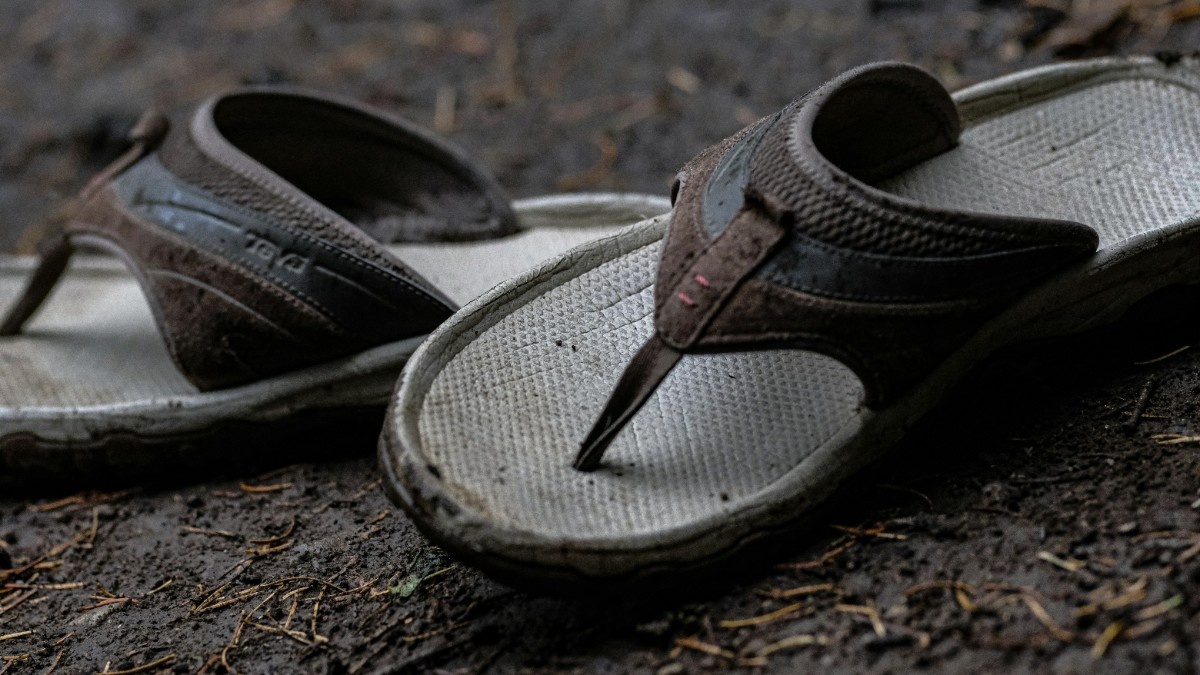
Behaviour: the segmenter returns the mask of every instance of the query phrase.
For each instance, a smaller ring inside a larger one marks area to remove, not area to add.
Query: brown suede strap
[[[656,313],[656,330],[662,341],[674,349],[685,350],[695,345],[707,327],[741,283],[760,265],[784,238],[786,229],[752,205],[746,205],[720,235],[696,257],[669,292],[661,294]]]
[[[91,197],[120,173],[131,166],[159,145],[166,137],[170,129],[169,120],[157,110],[151,109],[142,115],[128,134],[128,140],[131,146],[128,150],[92,178],[81,191],[80,197],[83,201]]]

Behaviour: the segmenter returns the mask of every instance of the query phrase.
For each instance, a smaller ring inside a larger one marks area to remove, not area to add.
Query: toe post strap
[[[20,334],[24,326],[43,303],[62,277],[75,250],[68,233],[61,229],[56,229],[45,237],[38,245],[41,259],[15,304],[0,318],[0,337],[10,337]],[[80,192],[79,201],[84,204],[114,178],[157,148],[170,130],[169,120],[157,110],[151,109],[143,113],[128,134],[129,148],[90,180]]]
[[[64,273],[74,249],[63,235],[51,235],[38,247],[42,249],[42,257],[17,301],[0,320],[0,337],[12,337],[20,334],[25,325],[46,299]]]
[[[573,465],[576,470],[587,472],[600,468],[605,451],[628,421],[634,416],[680,359],[683,353],[673,348],[656,335],[648,340],[633,358],[621,377],[598,420],[582,443]]]
[[[577,470],[590,471],[599,467],[605,450],[619,432],[649,398],[686,351],[696,346],[710,323],[718,314],[744,279],[748,277],[784,238],[785,229],[752,205],[741,210],[721,235],[696,256],[690,258],[668,293],[662,293],[656,314],[656,331],[630,362],[620,379],[599,419],[583,443],[574,465]]]

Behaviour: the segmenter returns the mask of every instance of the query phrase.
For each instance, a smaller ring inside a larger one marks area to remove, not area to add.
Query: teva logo
[[[260,259],[269,265],[274,265],[291,272],[298,274],[304,272],[310,262],[308,258],[296,252],[286,252],[277,244],[265,238],[247,231],[247,252]]]

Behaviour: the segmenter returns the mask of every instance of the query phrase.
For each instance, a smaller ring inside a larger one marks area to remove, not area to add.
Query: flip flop
[[[220,429],[268,423],[272,434],[321,412],[351,411],[385,404],[401,367],[422,339],[460,304],[547,257],[669,208],[666,199],[620,194],[568,195],[508,203],[494,178],[461,151],[411,124],[350,101],[296,90],[250,88],[216,97],[199,106],[186,126],[175,130],[157,113],[144,116],[132,133],[133,148],[88,184],[77,216],[42,243],[43,258],[0,257],[0,308],[15,299],[0,322],[0,473],[102,473],[133,465],[173,467],[183,457],[202,463],[217,448],[210,441]],[[80,256],[68,267],[73,252],[93,248],[117,257]],[[33,316],[55,287],[57,293]]]
[[[1198,278],[1200,249],[1200,65],[1192,59],[1170,68],[1150,59],[1094,61],[1036,69],[974,86],[951,98],[931,76],[909,65],[877,64],[850,71],[695,158],[678,176],[674,212],[574,250],[492,290],[445,322],[409,361],[386,420],[380,455],[390,492],[428,536],[456,555],[507,582],[551,591],[623,582],[706,568],[760,539],[794,531],[798,520],[850,474],[888,449],[980,359],[1001,345],[1042,336],[1069,334],[1115,320],[1130,304],[1161,286]]]

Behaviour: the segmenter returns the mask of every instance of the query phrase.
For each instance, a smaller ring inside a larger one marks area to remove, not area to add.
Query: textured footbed
[[[405,502],[418,493],[444,507],[425,526],[472,549],[477,541],[520,541],[519,547],[543,548],[541,562],[572,549],[621,550],[622,542],[672,532],[755,508],[787,478],[790,491],[807,489],[801,461],[853,437],[869,415],[860,405],[863,389],[853,372],[831,357],[799,350],[686,356],[607,451],[603,470],[586,474],[571,469],[572,458],[630,358],[652,332],[653,289],[663,217],[609,243],[584,247],[539,274],[506,284],[448,321],[410,363],[388,423],[398,442],[383,452],[393,475],[418,484],[397,485]],[[1023,74],[957,94],[967,127],[958,147],[881,184],[880,188],[924,203],[960,209],[1078,220],[1098,230],[1102,247],[1090,268],[1138,249],[1150,231],[1175,230],[1200,216],[1200,77],[1193,63],[1168,70],[1155,63],[1114,61],[1107,64]]]
[[[104,417],[108,406],[154,410],[157,402],[204,397],[179,373],[168,354],[138,283],[121,262],[104,257],[78,256],[57,289],[20,337],[0,338],[0,435],[24,430],[26,412],[43,418],[64,415]],[[612,233],[647,216],[663,212],[669,207],[665,199],[640,195],[562,195],[518,201],[515,206],[526,230],[504,239],[446,244],[407,244],[390,247],[399,257],[457,303],[464,304],[503,280],[579,244]],[[20,292],[36,261],[29,258],[0,258],[0,307],[4,307]],[[344,404],[367,403],[348,395]]]

